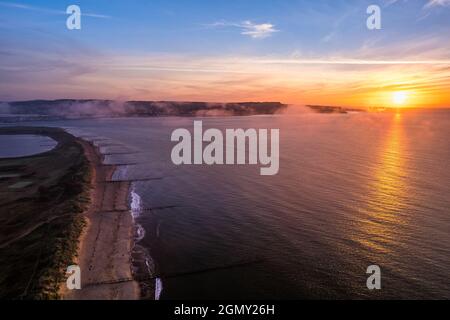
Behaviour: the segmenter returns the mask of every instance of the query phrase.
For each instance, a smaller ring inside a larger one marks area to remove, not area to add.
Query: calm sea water
[[[148,282],[148,288],[162,299],[231,298],[265,298],[280,299],[315,298],[450,298],[450,174],[448,168],[450,157],[450,111],[424,112],[372,114],[359,113],[340,115],[311,114],[218,118],[202,118],[204,127],[225,128],[280,128],[280,170],[277,176],[259,176],[259,166],[173,166],[169,157],[174,143],[170,142],[171,131],[178,127],[192,128],[194,118],[109,119],[56,122],[49,124],[62,126],[96,141],[105,153],[126,153],[106,156],[106,162],[123,164],[116,174],[116,179],[155,178],[159,180],[134,182],[131,199],[136,222],[140,227],[137,233],[139,251],[147,254],[148,272],[165,275],[160,282]],[[369,291],[366,286],[366,268],[373,264],[379,265],[382,272],[382,290]]]
[[[4,158],[19,157],[28,156],[48,151],[52,149],[57,145],[56,141],[48,137],[41,136],[37,135],[0,135],[0,158]]]

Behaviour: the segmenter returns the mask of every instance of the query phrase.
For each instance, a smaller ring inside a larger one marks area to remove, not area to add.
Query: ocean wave
[[[155,282],[155,300],[160,300],[161,292],[162,294],[163,286],[162,279],[158,277]]]
[[[142,199],[140,195],[136,191],[134,185],[130,191],[131,201],[130,205],[132,217],[135,225],[135,244],[138,244],[145,236],[145,230],[143,226],[135,221],[141,216],[143,211],[142,204]],[[152,276],[155,272],[155,265],[153,260],[151,256],[145,248],[141,247],[140,251],[144,259],[147,270],[148,275]],[[159,301],[163,288],[162,279],[159,277],[155,279],[154,292],[154,299]]]
[[[134,220],[135,219],[138,218],[142,213],[142,200],[140,196],[135,190],[134,185],[133,188],[131,190],[131,204],[130,204],[132,216]]]

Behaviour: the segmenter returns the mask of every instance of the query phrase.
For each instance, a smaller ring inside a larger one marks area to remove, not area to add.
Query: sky
[[[313,104],[376,107],[450,107],[450,0],[346,0],[315,1],[289,0],[231,0],[151,1],[139,0],[51,1],[47,0],[25,1],[0,1],[0,101],[72,98],[85,99],[207,101],[216,102],[247,101],[279,101],[292,104]],[[66,26],[68,5],[78,5],[81,10],[81,30],[69,30]],[[378,5],[381,10],[381,30],[369,30],[365,22],[370,15],[366,11],[369,5]]]

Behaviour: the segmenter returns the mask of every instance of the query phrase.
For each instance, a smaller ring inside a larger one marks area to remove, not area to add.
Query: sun
[[[394,104],[399,105],[404,105],[406,101],[408,98],[408,93],[405,91],[397,91],[393,93],[392,99]]]

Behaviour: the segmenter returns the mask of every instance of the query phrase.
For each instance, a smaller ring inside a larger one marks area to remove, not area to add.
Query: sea
[[[133,257],[135,274],[140,276],[144,297],[152,299],[450,299],[450,142],[450,110],[414,110],[393,112],[332,114],[304,113],[258,116],[228,117],[197,117],[114,118],[37,122],[28,124],[61,127],[98,145],[105,156],[104,163],[119,165],[113,179],[133,181],[129,197],[136,228]],[[260,175],[260,165],[173,165],[170,154],[176,142],[171,141],[171,133],[178,128],[193,129],[193,120],[201,120],[205,129],[279,129],[279,173],[272,176]],[[367,283],[372,265],[379,266],[381,289],[369,289]]]

